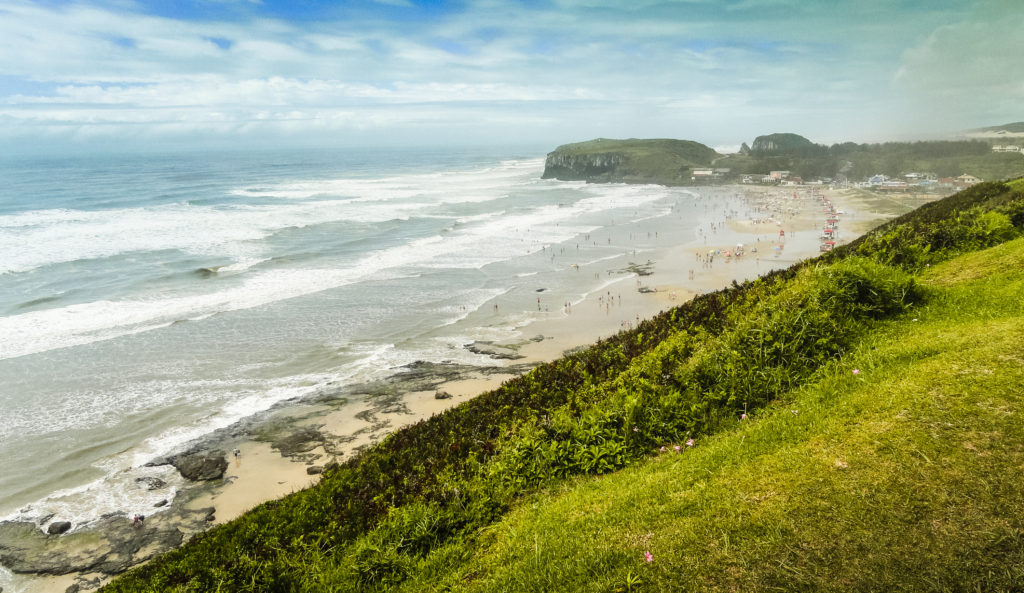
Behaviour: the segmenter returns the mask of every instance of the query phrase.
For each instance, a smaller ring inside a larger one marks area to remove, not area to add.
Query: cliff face
[[[663,139],[640,140],[636,139],[622,140],[597,139],[587,142],[563,145],[547,155],[543,177],[569,181],[642,183],[669,185],[689,185],[692,181],[691,170],[696,167],[707,167],[719,155],[709,147],[692,141]]]
[[[621,178],[625,172],[619,169],[626,159],[624,154],[617,152],[610,152],[591,154],[566,154],[555,151],[547,155],[544,173],[541,177],[546,179],[551,178],[563,180],[579,180],[595,182],[610,181],[614,178]]]

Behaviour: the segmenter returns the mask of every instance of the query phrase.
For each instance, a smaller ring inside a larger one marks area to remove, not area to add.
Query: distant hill
[[[774,134],[758,136],[754,141],[750,149],[750,153],[755,156],[785,155],[800,156],[826,151],[826,147],[815,144],[806,138],[795,133],[774,133]]]
[[[1011,144],[1016,142],[998,142],[999,136],[966,138],[954,141],[891,142],[879,144],[836,143],[830,146],[816,143],[796,133],[774,133],[759,136],[737,154],[721,155],[708,146],[694,141],[667,139],[599,139],[560,146],[547,155],[543,178],[596,183],[648,183],[672,186],[708,183],[737,183],[745,174],[762,175],[781,169],[805,180],[824,179],[860,181],[876,174],[897,177],[907,173],[927,173],[942,177],[953,177],[966,173],[985,180],[1006,179],[1024,175],[1024,156],[1019,153],[992,152],[993,144]],[[1011,130],[1024,129],[1024,122],[988,128],[1010,136],[1024,135]],[[714,173],[694,174],[695,170],[715,168]]]
[[[689,185],[691,181],[691,169],[710,166],[715,159],[722,156],[707,146],[694,141],[666,139],[628,139],[622,140],[601,138],[585,142],[562,145],[547,155],[543,178],[601,183],[614,182],[637,183],[650,183],[666,185]]]
[[[913,172],[934,174],[940,177],[954,177],[965,172],[986,180],[1004,179],[1024,175],[1024,159],[1020,153],[998,153],[992,151],[992,146],[1000,136],[975,136],[955,141],[890,142],[879,144],[838,143],[828,146],[817,144],[799,135],[790,133],[777,133],[757,137],[750,149],[718,160],[716,166],[730,169],[731,177],[722,181],[738,181],[742,174],[765,174],[773,170],[785,170],[805,180],[820,178],[857,181],[875,174],[882,174],[894,177]],[[1014,126],[1024,127],[1022,123],[990,128],[1000,130],[1021,129]]]
[[[1024,122],[1015,122],[1006,124],[981,128],[967,131],[966,135],[971,136],[1000,136],[1008,134],[1024,134]]]

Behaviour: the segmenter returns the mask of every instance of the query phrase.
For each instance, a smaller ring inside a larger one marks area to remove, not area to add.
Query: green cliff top
[[[695,141],[667,139],[630,139],[620,140],[603,138],[585,142],[563,145],[547,155],[544,178],[555,178],[565,180],[585,180],[589,182],[617,182],[650,183],[669,185],[688,185],[691,181],[691,169],[710,166],[719,155],[712,149]]]

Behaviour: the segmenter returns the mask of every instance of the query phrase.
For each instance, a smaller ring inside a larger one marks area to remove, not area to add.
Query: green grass
[[[403,591],[625,591],[628,575],[639,576],[643,591],[1012,590],[1024,582],[1024,497],[1018,473],[1024,464],[1024,307],[1019,295],[1024,294],[1024,241],[1019,240],[931,268],[923,278],[933,293],[927,306],[876,328],[849,355],[831,365],[816,381],[784,396],[762,412],[678,453],[672,451],[608,476],[567,481],[523,501],[507,518],[484,531],[462,562],[450,564],[445,579],[409,580]],[[965,278],[962,269],[976,267],[986,272]],[[643,560],[646,550],[654,554],[652,564]]]

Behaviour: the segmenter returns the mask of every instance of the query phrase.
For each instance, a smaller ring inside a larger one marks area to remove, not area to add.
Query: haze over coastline
[[[2,0],[0,12],[0,151],[13,155],[34,151],[210,149],[232,147],[467,145],[523,143],[547,147],[597,137],[666,137],[694,139],[716,148],[733,147],[769,131],[794,131],[822,143],[935,138],[960,130],[1020,120],[1024,14],[1014,0],[825,3],[790,0],[750,0],[677,2],[585,0],[479,1],[358,0],[346,3],[224,0],[175,2],[49,1]]]

